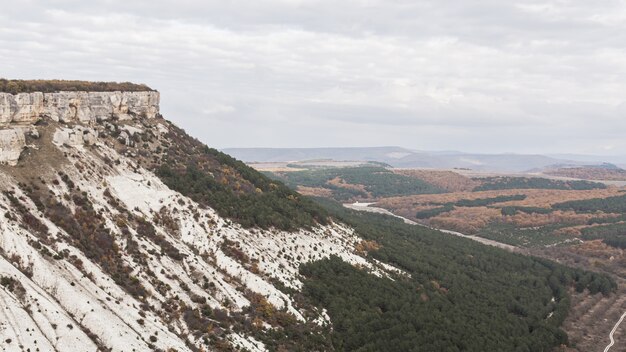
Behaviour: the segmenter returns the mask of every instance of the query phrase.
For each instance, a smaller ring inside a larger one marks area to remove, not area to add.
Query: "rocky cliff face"
[[[25,146],[25,136],[21,129],[5,129],[0,131],[0,163],[8,164],[12,166],[16,165],[20,155]]]
[[[154,172],[154,165],[172,164],[166,153],[176,150],[175,158],[187,155],[187,149],[178,147],[188,136],[158,115],[158,93],[77,93],[0,95],[0,110],[3,127],[0,131],[0,159],[17,167],[0,165],[0,346],[0,350],[81,351],[125,351],[294,350],[298,340],[275,341],[286,330],[316,335],[329,320],[323,310],[299,302],[297,293],[302,284],[298,269],[300,264],[336,255],[379,276],[391,275],[395,270],[354,251],[360,239],[351,228],[333,223],[289,232],[274,229],[246,228],[221,216],[213,209],[169,188]],[[215,172],[209,174],[222,184],[230,183],[242,189],[245,180],[236,169],[217,160],[199,159],[195,163],[208,162]],[[280,346],[268,348],[266,343]]]
[[[15,95],[7,93],[0,93],[0,125],[21,124],[32,124],[43,118],[49,118],[55,121],[68,122],[76,121],[87,122],[99,119],[105,120],[113,118],[125,119],[135,116],[149,118],[154,118],[159,112],[159,93],[151,91],[145,92],[90,92],[20,93]]]
[[[32,126],[42,120],[47,120],[63,123],[75,123],[90,124],[110,120],[126,120],[134,118],[153,119],[159,114],[159,93],[152,91],[145,92],[90,92],[22,93],[16,94],[0,93],[0,164],[16,165],[20,155],[26,145],[24,135],[27,131],[32,130]],[[71,143],[82,140],[82,136],[72,136],[68,134],[64,140],[60,134],[59,144],[67,141]]]

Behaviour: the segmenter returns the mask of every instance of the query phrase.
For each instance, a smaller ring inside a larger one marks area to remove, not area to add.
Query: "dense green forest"
[[[272,180],[243,163],[225,154],[207,146],[186,134],[183,130],[171,125],[167,138],[171,142],[161,163],[152,166],[155,172],[167,186],[191,198],[200,204],[214,209],[222,216],[233,220],[245,227],[277,228],[284,230],[296,230],[302,227],[309,227],[319,223],[326,224],[328,216],[325,210],[307,198],[291,190],[280,182]]]
[[[437,216],[443,213],[454,210],[456,206],[461,207],[482,207],[498,203],[519,200],[523,200],[527,197],[524,195],[512,195],[508,196],[500,196],[487,198],[473,199],[474,200],[467,199],[463,199],[456,202],[452,202],[446,203],[439,207],[418,211],[415,216],[418,219],[425,219]],[[507,212],[511,211],[509,208]],[[523,206],[518,208],[524,208]]]
[[[372,198],[418,194],[443,193],[443,190],[418,179],[397,174],[383,167],[371,166],[363,166],[361,167],[321,168],[298,171],[268,174],[271,177],[279,179],[292,188],[299,186],[318,187],[331,190],[335,200],[344,201],[356,198]],[[330,181],[334,180],[357,187],[344,186]]]
[[[529,177],[515,177],[495,176],[497,177],[475,178],[483,183],[472,191],[502,190],[511,189],[549,189],[574,190],[605,189],[607,186],[603,184],[594,182],[577,180],[573,181],[551,180],[552,179]]]
[[[598,198],[566,202],[555,204],[552,208],[563,210],[573,210],[580,213],[593,213],[597,212],[610,213],[617,213],[622,215],[614,218],[598,218],[592,219],[588,222],[590,225],[601,224],[606,224],[602,226],[595,226],[582,229],[582,238],[586,240],[591,240],[600,239],[608,245],[619,248],[626,248],[626,224],[620,221],[626,221],[626,195],[623,195],[605,198]]]
[[[453,204],[451,202],[450,204],[446,204],[440,207],[418,211],[415,215],[416,219],[425,219],[437,216],[444,213],[451,211],[455,209]]]
[[[591,240],[600,239],[606,244],[614,247],[626,249],[626,223],[616,223],[608,225],[589,227],[581,230],[582,234],[582,238],[586,240]]]
[[[122,91],[155,91],[147,86],[142,84],[138,84],[127,82],[96,82],[69,80],[14,80],[0,79],[0,92],[15,94],[20,93],[42,92],[49,93],[63,91],[82,91],[99,92]]]
[[[609,294],[617,285],[607,276],[564,267],[549,261],[515,254],[420,227],[404,224],[401,220],[378,214],[366,214],[348,210],[329,200],[319,199],[335,217],[353,227],[363,239],[377,242],[381,249],[368,253],[371,257],[393,265],[407,272],[411,276],[398,276],[391,279],[377,277],[355,268],[335,257],[301,266],[301,272],[306,278],[303,292],[310,299],[326,308],[333,323],[332,342],[337,351],[547,351],[557,345],[567,342],[567,336],[559,327],[566,315],[569,305],[567,287],[572,286],[581,291],[587,289],[594,293]]]
[[[563,223],[549,224],[541,226],[523,227],[517,226],[512,223],[508,223],[500,221],[490,222],[486,227],[480,229],[476,234],[481,237],[516,246],[525,247],[539,247],[550,246],[565,243],[563,242],[571,240],[577,236],[561,234],[557,236],[553,232],[572,225]]]
[[[594,212],[601,211],[607,213],[626,213],[626,194],[623,195],[605,198],[598,198],[574,201],[571,201],[555,204],[552,207],[556,209],[567,210],[573,210],[577,212]]]
[[[464,207],[482,207],[487,206],[493,204],[511,201],[517,201],[526,199],[526,195],[519,194],[521,195],[514,195],[506,196],[506,195],[487,198],[473,199],[474,200],[464,199],[460,200],[454,203],[455,206]]]
[[[549,208],[534,207],[520,206],[503,206],[501,210],[502,215],[514,215],[519,212],[530,214],[550,214],[553,210]]]

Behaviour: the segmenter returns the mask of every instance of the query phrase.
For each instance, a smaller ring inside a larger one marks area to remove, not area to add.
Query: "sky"
[[[162,115],[212,147],[298,147],[399,146],[419,150],[453,150],[484,153],[567,153],[613,155],[626,154],[626,1],[553,0],[549,1],[451,0],[296,0],[144,1],[94,0],[0,1],[0,77],[23,79],[72,79],[145,83],[161,92]]]

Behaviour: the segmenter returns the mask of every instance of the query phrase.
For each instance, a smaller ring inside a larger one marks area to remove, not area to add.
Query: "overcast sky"
[[[456,1],[378,0],[219,0],[133,1],[103,0],[17,1],[0,0],[0,76],[11,78],[52,78],[143,82],[161,91],[161,113],[212,147],[240,147],[400,146],[425,150],[457,150],[475,152],[626,154],[626,1],[553,0],[549,1],[460,0]]]

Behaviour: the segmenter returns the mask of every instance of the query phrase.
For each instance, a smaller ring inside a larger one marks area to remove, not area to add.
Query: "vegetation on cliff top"
[[[144,84],[138,84],[127,82],[96,82],[72,80],[9,80],[0,78],[0,92],[15,94],[20,93],[28,93],[37,92],[50,93],[62,91],[76,91],[99,92],[128,91],[128,92],[147,91],[156,91]]]

